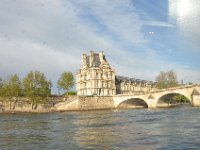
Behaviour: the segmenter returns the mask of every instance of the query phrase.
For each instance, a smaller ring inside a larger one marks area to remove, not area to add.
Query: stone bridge
[[[143,102],[149,108],[155,108],[159,106],[162,102],[164,105],[164,101],[161,100],[167,97],[169,97],[168,98],[178,94],[184,95],[189,101],[192,106],[200,106],[200,85],[187,85],[189,86],[184,86],[172,88],[160,90],[155,91],[147,93],[133,94],[127,95],[121,94],[123,95],[117,95],[113,97],[114,105],[116,109],[120,104],[121,104],[131,100],[132,101],[136,100],[135,101],[139,100]],[[165,105],[167,104],[166,102]]]

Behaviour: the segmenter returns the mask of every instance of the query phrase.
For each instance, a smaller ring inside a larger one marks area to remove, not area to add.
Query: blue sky
[[[91,49],[96,52],[103,51],[111,66],[116,69],[116,74],[131,77],[150,80],[155,80],[155,76],[161,71],[166,71],[172,69],[177,72],[178,81],[200,83],[200,32],[199,28],[200,24],[200,0],[102,0],[20,0],[16,1],[12,0],[0,0],[0,76],[5,78],[11,74],[16,73],[22,78],[31,70],[38,70],[46,74],[47,78],[54,82],[53,92],[56,93],[56,82],[60,75],[64,71],[71,71],[74,73],[80,68],[82,53],[88,53]]]

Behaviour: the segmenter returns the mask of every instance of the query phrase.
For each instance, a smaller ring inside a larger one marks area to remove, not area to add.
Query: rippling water
[[[191,107],[181,107],[165,109],[143,109],[121,110],[114,110],[75,112],[49,113],[39,114],[0,114],[0,149],[20,150],[27,149],[39,149],[43,150],[48,149],[92,149],[140,149],[138,150],[149,149],[200,149],[200,109]]]

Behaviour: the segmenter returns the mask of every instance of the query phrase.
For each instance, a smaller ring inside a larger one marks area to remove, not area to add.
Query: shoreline
[[[110,97],[100,97],[102,98],[96,97],[88,97],[70,96],[66,97],[62,96],[58,97],[50,97],[47,103],[44,103],[32,104],[32,101],[27,98],[23,97],[19,98],[16,101],[16,98],[12,98],[10,102],[9,99],[4,98],[0,98],[0,114],[4,114],[25,113],[47,113],[77,111],[86,111],[105,110],[110,110],[115,109],[113,103],[113,99]]]
[[[91,111],[112,110],[134,109],[153,109],[149,107],[148,107],[133,105],[126,104],[121,107],[115,107],[113,98],[111,97],[96,97],[98,96],[86,97],[73,96],[69,97],[50,97],[48,103],[39,103],[35,105],[36,104],[33,105],[29,99],[22,97],[24,98],[18,98],[18,100],[16,101],[11,101],[11,102],[5,99],[0,98],[0,114],[4,114],[31,113],[42,113],[71,112],[78,112]],[[173,105],[174,106],[165,104],[160,107],[159,106],[155,107],[159,109],[161,108],[165,108],[178,107],[178,104],[177,106]]]
[[[6,111],[0,112],[0,116],[2,114],[42,114],[51,113],[55,113],[70,112],[85,112],[100,111],[105,111],[109,110],[112,111],[119,110],[124,110],[122,109],[117,108],[115,109],[109,108],[111,109],[106,108],[104,109],[91,109],[85,110],[87,109],[81,110],[59,110],[45,111]]]
[[[99,111],[104,111],[111,110],[109,111],[124,110],[129,110],[133,109],[131,110],[142,109],[150,109],[152,108],[138,107],[125,107],[127,108],[123,107],[125,108],[107,108],[91,109],[82,109],[66,110],[55,110],[57,109],[45,110],[45,109],[41,111],[42,110],[32,110],[26,111],[12,110],[0,111],[0,115],[7,114],[39,114],[54,113],[70,112],[84,112]],[[173,108],[180,107],[180,104],[179,106],[175,106],[163,107],[158,107],[155,109],[168,109]],[[192,107],[191,105],[187,104],[188,106]],[[184,106],[184,105],[185,104],[181,105]]]

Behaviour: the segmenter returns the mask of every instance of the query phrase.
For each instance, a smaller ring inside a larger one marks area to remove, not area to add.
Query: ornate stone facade
[[[90,51],[90,56],[86,56],[86,54],[83,54],[82,57],[82,64],[81,69],[77,72],[76,77],[76,85],[77,95],[103,95],[101,96],[108,95],[116,95],[115,76],[115,71],[112,69],[111,68],[102,52],[101,52],[98,54],[97,54],[92,51]]]
[[[155,89],[154,83],[150,81],[135,79],[126,77],[118,76],[115,75],[115,70],[112,69],[107,61],[103,52],[97,53],[99,54],[92,52],[94,51],[90,51],[90,55],[88,56],[85,54],[82,55],[82,64],[81,68],[76,74],[76,85],[77,95],[100,95],[104,96],[120,94],[129,94],[143,92],[147,92],[151,91]]]
[[[154,91],[156,89],[155,86],[155,82],[144,80],[143,80],[132,78],[120,76],[116,76],[116,93],[119,94],[129,94],[138,93]]]

